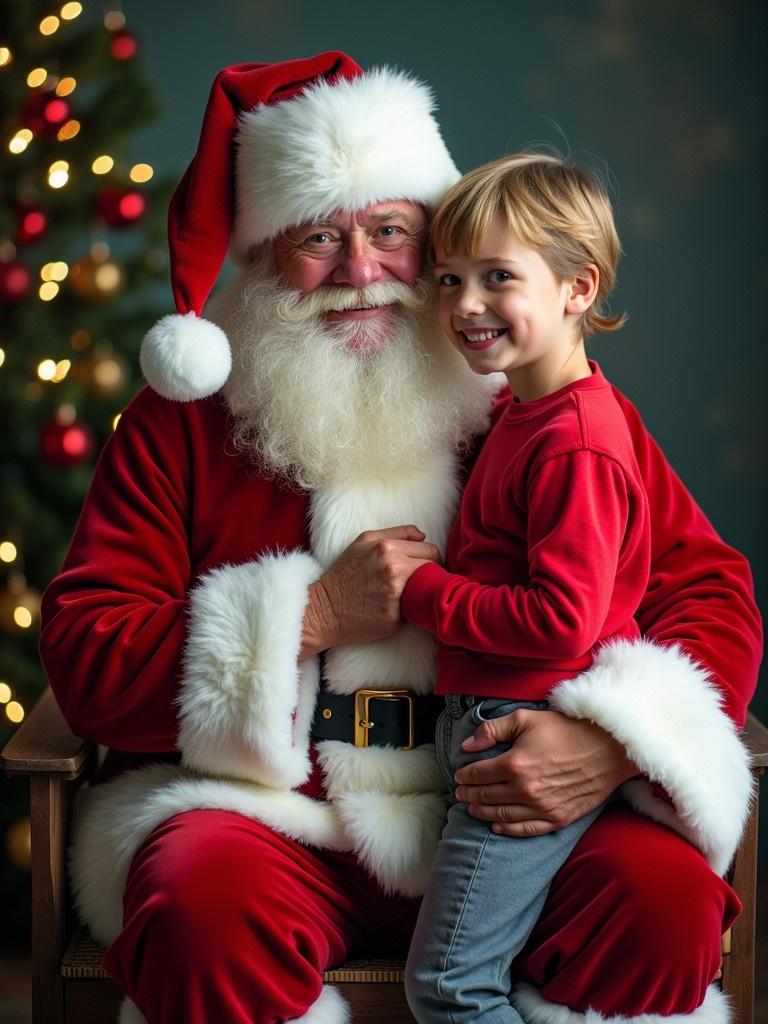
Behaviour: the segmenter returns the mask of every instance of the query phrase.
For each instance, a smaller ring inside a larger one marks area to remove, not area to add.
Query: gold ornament
[[[69,283],[72,290],[80,299],[94,303],[100,303],[112,300],[123,286],[125,275],[121,266],[108,257],[101,259],[95,258],[92,253],[71,266],[69,274]]]
[[[0,592],[0,629],[9,634],[16,635],[20,632],[30,628],[35,624],[39,617],[41,594],[37,591],[27,586],[25,577],[22,573],[14,572],[9,575],[6,591]]]

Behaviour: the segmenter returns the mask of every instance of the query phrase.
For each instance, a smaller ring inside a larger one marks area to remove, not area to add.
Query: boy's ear
[[[595,264],[586,264],[579,274],[568,282],[568,290],[566,300],[565,313],[574,314],[580,315],[586,312],[595,300],[599,284],[599,271]]]

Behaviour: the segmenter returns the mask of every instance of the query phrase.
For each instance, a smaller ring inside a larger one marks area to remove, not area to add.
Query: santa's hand
[[[462,749],[468,753],[487,750],[498,744],[513,744],[511,748],[492,758],[471,763],[456,772],[456,798],[469,804],[469,811],[474,817],[495,823],[492,830],[501,834],[520,837],[543,834],[561,829],[599,806],[622,783],[638,773],[622,745],[601,728],[585,720],[568,718],[557,712],[520,709],[509,715],[482,723],[471,738],[464,742]]]
[[[310,586],[308,606],[305,612],[301,654],[302,658],[340,644],[369,642],[393,634],[402,623],[399,606],[400,596],[407,580],[419,565],[427,561],[437,561],[440,556],[438,547],[425,541],[425,534],[414,525],[404,525],[381,530],[364,532],[343,552],[320,579]]]

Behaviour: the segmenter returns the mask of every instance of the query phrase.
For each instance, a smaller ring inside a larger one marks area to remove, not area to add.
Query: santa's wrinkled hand
[[[345,550],[318,581],[310,586],[308,606],[305,612],[302,652],[304,656],[344,643],[362,643],[382,638],[395,632],[402,623],[399,605],[400,596],[407,580],[417,567],[427,561],[436,561],[441,556],[436,546],[426,541],[424,533],[414,525],[404,525],[381,530],[364,532]]]
[[[520,837],[543,834],[561,829],[599,806],[622,783],[637,773],[637,769],[628,758],[624,749],[611,735],[589,721],[568,718],[557,712],[520,709],[509,715],[484,722],[462,746],[466,752],[481,752],[499,744],[513,745],[495,757],[474,762],[456,772],[457,799],[468,804],[470,812],[474,817],[494,823],[493,828],[498,833]]]

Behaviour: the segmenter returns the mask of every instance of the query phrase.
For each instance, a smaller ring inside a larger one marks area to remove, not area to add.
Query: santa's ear
[[[567,280],[568,287],[565,310],[566,313],[580,315],[586,312],[594,302],[598,291],[600,277],[598,268],[593,264],[586,264],[574,278]]]

